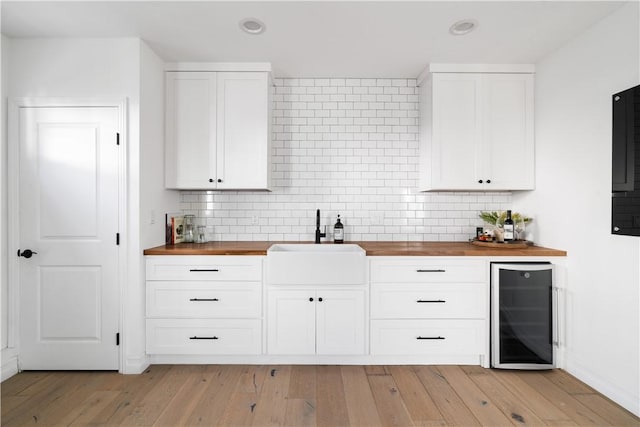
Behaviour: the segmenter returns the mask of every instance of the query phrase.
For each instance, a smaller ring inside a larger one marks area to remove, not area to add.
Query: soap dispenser
[[[334,227],[334,243],[338,244],[342,244],[344,241],[344,227],[342,223],[341,222],[340,215],[337,216],[337,221]]]

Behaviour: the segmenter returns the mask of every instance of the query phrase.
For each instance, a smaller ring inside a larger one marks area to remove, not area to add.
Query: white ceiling
[[[2,34],[12,37],[141,37],[167,62],[271,62],[276,76],[283,77],[415,77],[431,62],[461,63],[535,63],[625,3],[613,1],[499,1],[495,2],[475,1],[217,1],[72,1],[68,2],[6,1],[0,2]],[[475,31],[465,36],[451,36],[447,30],[457,20],[475,18],[479,24]],[[244,33],[239,29],[239,21],[247,17],[258,18],[266,24],[266,32],[257,36]]]

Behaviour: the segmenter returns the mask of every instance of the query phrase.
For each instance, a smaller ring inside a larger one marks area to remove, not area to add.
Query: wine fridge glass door
[[[554,318],[553,265],[549,264],[492,264],[491,291],[491,342],[491,367],[514,369],[549,369],[554,367],[554,327],[556,319]]]

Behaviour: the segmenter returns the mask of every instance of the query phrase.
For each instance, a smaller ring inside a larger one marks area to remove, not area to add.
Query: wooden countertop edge
[[[567,251],[535,246],[515,249],[489,248],[474,246],[466,242],[347,242],[360,245],[366,252],[366,256],[477,256],[508,257],[512,256],[519,257],[563,257],[567,255]],[[267,250],[272,244],[281,243],[312,243],[310,242],[212,242],[203,244],[192,244],[164,245],[144,250],[143,255],[232,255],[241,256],[245,255],[262,256],[267,255]]]

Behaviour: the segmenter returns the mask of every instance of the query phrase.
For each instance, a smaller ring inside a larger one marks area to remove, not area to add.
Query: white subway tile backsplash
[[[511,193],[417,193],[418,173],[418,141],[419,129],[418,90],[415,79],[301,78],[275,78],[272,136],[272,192],[183,191],[181,195],[181,210],[198,216],[198,224],[207,225],[210,240],[271,240],[310,241],[314,239],[316,209],[321,209],[322,226],[326,225],[329,239],[337,214],[341,214],[346,240],[379,241],[464,241],[475,235],[475,227],[483,224],[478,217],[479,211],[507,209],[511,201]]]

